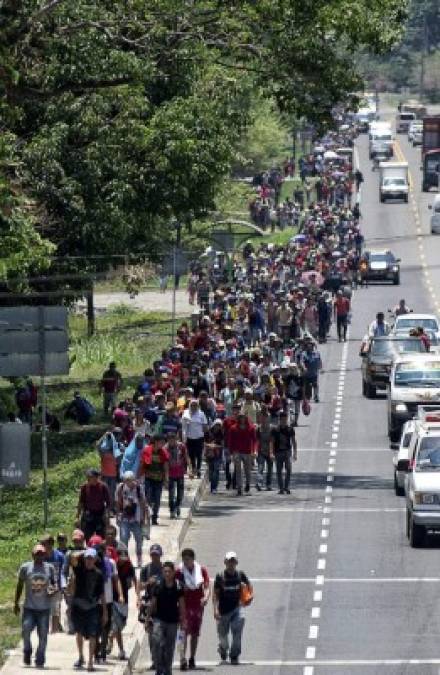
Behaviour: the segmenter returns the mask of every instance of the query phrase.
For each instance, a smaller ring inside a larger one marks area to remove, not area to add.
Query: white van
[[[440,233],[440,194],[436,195],[432,204],[427,207],[432,210],[432,214],[430,220],[431,233],[435,234]]]
[[[411,122],[417,119],[415,112],[400,112],[396,117],[396,133],[408,133],[409,126]]]

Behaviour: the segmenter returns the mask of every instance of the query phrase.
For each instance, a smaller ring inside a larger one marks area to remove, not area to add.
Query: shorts
[[[51,617],[60,617],[61,615],[61,611],[62,593],[61,591],[57,591],[52,595],[51,600]]]
[[[128,611],[128,605],[115,602],[114,601],[112,609],[112,632],[121,631],[124,629],[127,621]]]
[[[186,606],[185,612],[186,626],[186,634],[195,637],[199,637],[203,618],[203,607],[196,607]]]
[[[85,638],[98,637],[102,630],[100,606],[89,610],[82,610],[75,606],[73,606],[71,610],[71,617],[74,630]]]

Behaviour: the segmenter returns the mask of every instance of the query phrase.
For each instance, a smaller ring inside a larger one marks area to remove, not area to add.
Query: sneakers
[[[227,656],[228,656],[226,651],[220,648],[219,647],[219,652],[220,658],[222,662],[226,662],[227,660]]]
[[[278,494],[282,495],[283,493],[284,495],[284,489],[280,489],[278,492]]]
[[[23,664],[26,666],[30,666],[31,664],[31,652],[25,652],[23,655]]]
[[[124,650],[119,651],[118,660],[122,661],[126,661],[127,659],[126,655]]]
[[[192,657],[190,657],[188,661],[188,669],[193,670],[191,669],[196,669],[195,659]]]
[[[289,495],[290,493],[291,495],[291,490],[287,488],[285,488],[284,493]]]
[[[250,492],[250,485],[248,484],[246,484],[245,488],[245,492],[248,493]]]
[[[237,657],[231,657],[230,661],[231,665],[239,665],[239,658]]]
[[[261,485],[257,484],[256,483],[256,487],[257,491],[261,492],[260,491],[262,490]]]
[[[273,489],[271,485],[267,485],[266,490],[267,491],[272,491]]]
[[[186,659],[184,658],[182,658],[180,664],[180,670],[183,671],[187,671],[188,669],[188,664]]]
[[[73,664],[74,669],[82,669],[85,663],[84,659],[85,658],[81,657]]]
[[[177,507],[176,510],[176,517],[179,518],[181,514],[181,512],[180,507]]]

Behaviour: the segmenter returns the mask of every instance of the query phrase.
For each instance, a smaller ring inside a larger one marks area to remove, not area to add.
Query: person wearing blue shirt
[[[63,586],[65,582],[63,572],[65,557],[63,553],[54,547],[54,537],[47,533],[40,541],[40,544],[44,546],[46,553],[45,562],[51,564],[55,571],[55,578],[57,590],[51,597],[51,633],[62,632],[61,619],[61,606]]]
[[[319,402],[319,373],[322,369],[322,363],[320,354],[312,341],[308,341],[301,358],[301,363],[304,370],[304,375],[305,393],[308,400],[311,396],[313,391],[315,402]]]

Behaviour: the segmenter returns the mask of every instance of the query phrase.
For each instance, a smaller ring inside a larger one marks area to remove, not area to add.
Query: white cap
[[[237,561],[238,561],[238,557],[235,551],[228,551],[225,555],[225,561],[228,561],[233,559]]]

